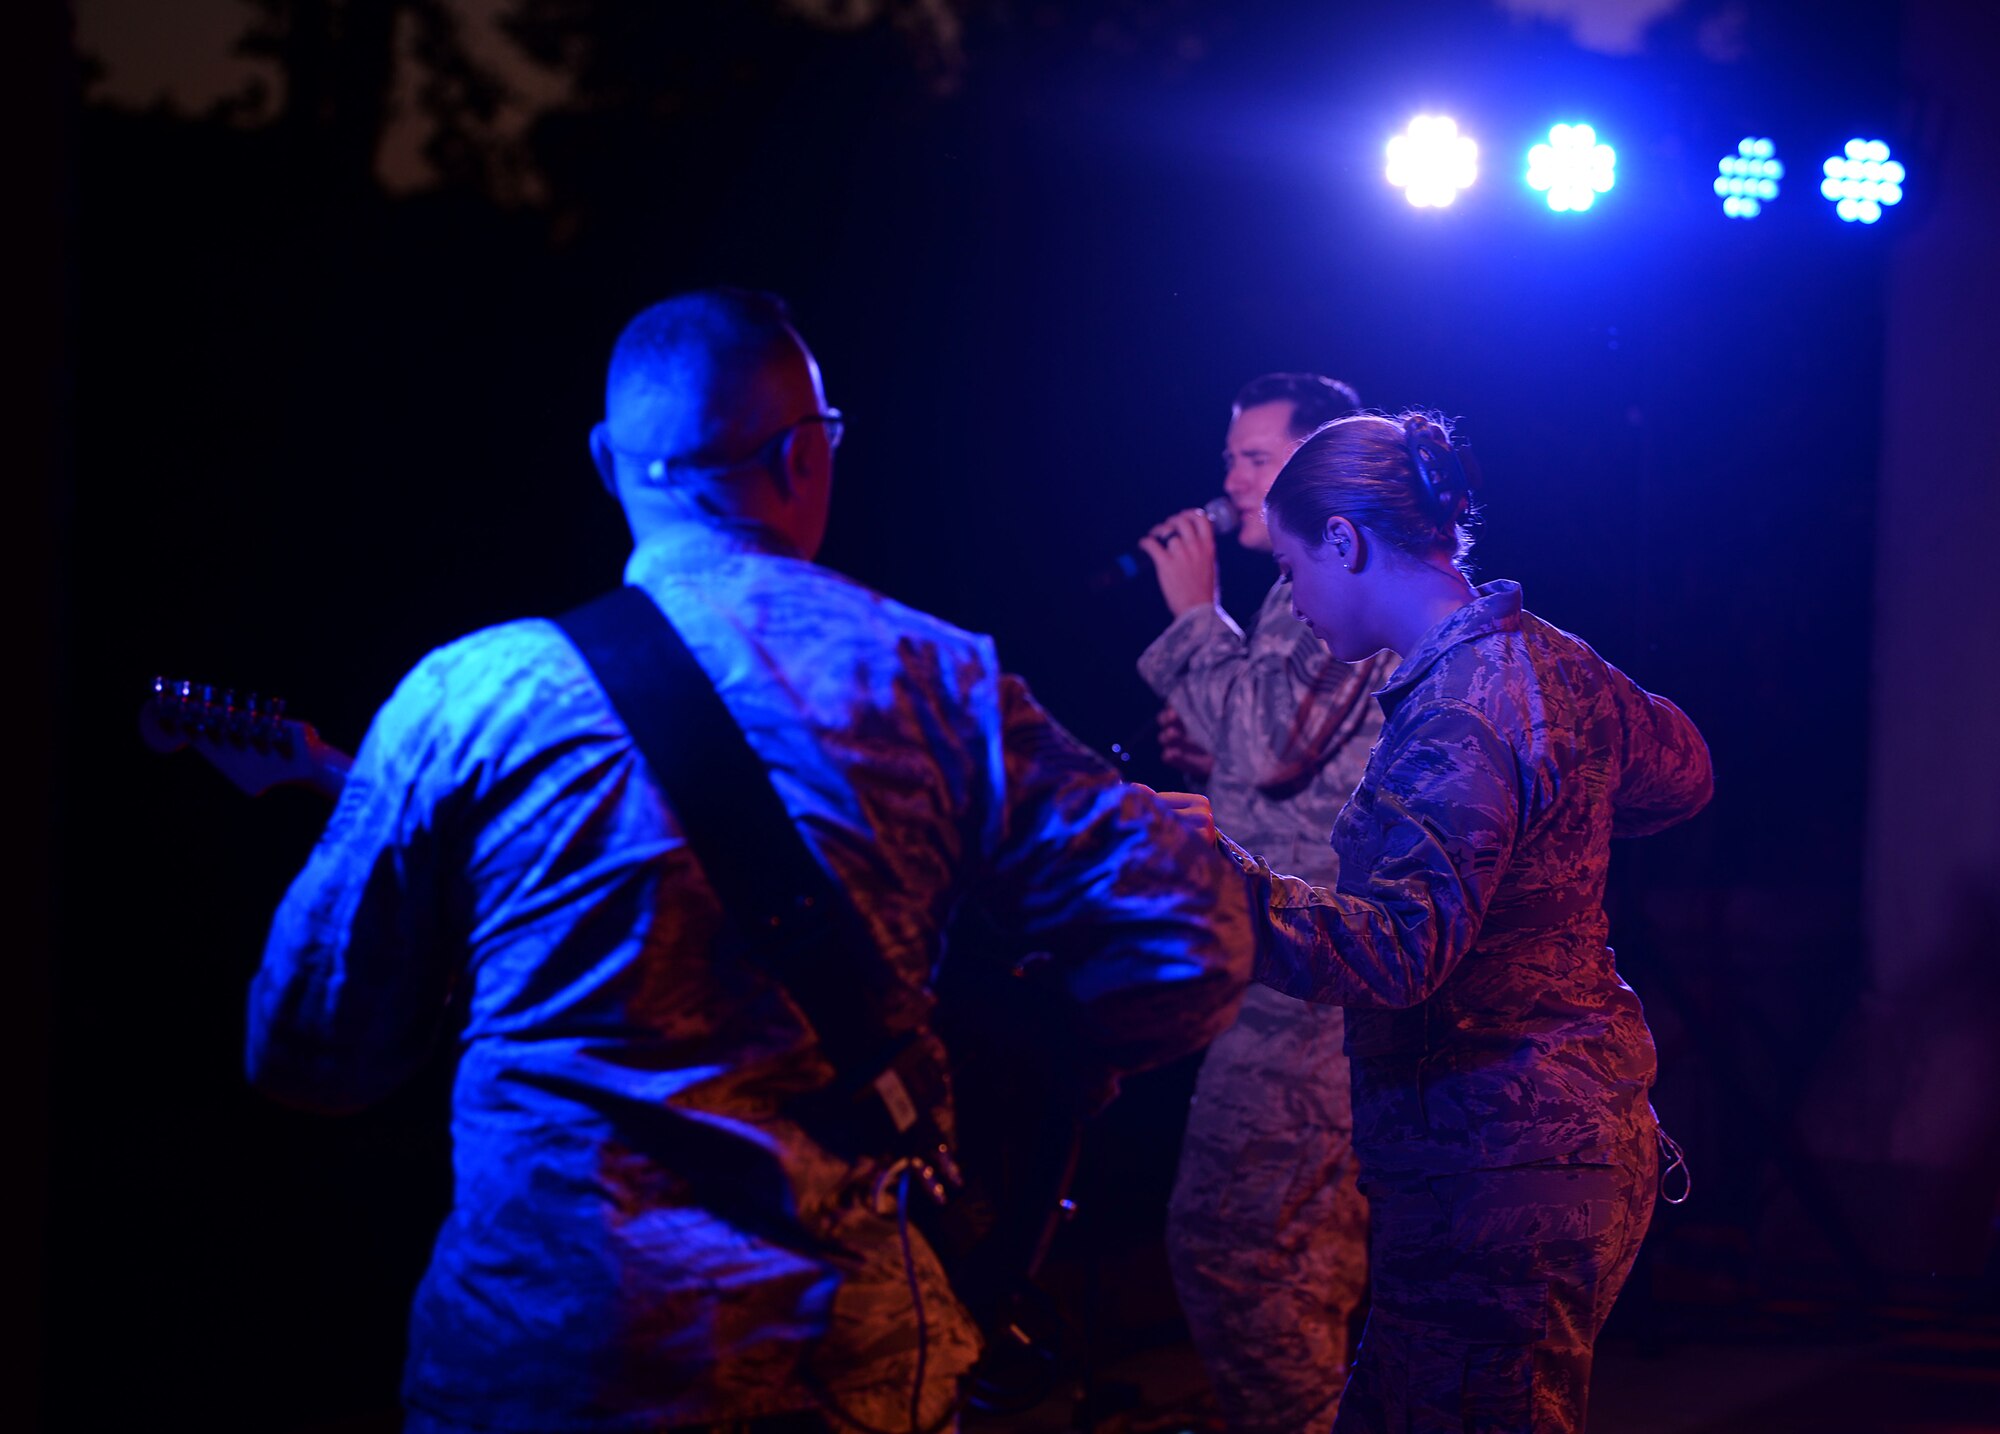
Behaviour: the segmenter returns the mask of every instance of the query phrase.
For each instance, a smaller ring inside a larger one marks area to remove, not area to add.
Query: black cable
[[[927,1364],[927,1319],[910,1237],[908,1217],[909,1170],[906,1165],[899,1178],[897,1203],[898,1231],[904,1265],[911,1292],[917,1327],[917,1351],[911,1399],[910,1434],[922,1434],[921,1400]]]

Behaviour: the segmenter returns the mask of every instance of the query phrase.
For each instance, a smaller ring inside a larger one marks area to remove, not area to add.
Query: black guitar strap
[[[837,1077],[831,1101],[809,1122],[818,1138],[850,1151],[918,1154],[935,1164],[941,1155],[929,1112],[942,1097],[946,1079],[919,1031],[893,1032],[885,1022],[897,980],[849,897],[811,852],[775,790],[765,766],[669,619],[645,592],[627,585],[554,620],[588,663],[665,794],[700,864],[754,958],[788,993],[808,1018]]]

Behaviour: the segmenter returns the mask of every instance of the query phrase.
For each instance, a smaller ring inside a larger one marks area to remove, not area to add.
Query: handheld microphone
[[[1150,561],[1142,550],[1135,547],[1093,576],[1089,586],[1095,591],[1118,586],[1150,570]],[[1201,511],[1218,535],[1229,535],[1240,526],[1241,516],[1233,501],[1225,496],[1218,496],[1203,506]]]

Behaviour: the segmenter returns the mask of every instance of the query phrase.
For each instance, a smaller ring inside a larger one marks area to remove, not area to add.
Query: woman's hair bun
[[[1480,475],[1467,444],[1452,442],[1448,429],[1422,414],[1411,414],[1403,420],[1405,443],[1415,475],[1416,486],[1427,513],[1442,531],[1448,531],[1465,519],[1471,510],[1473,492],[1480,484]]]

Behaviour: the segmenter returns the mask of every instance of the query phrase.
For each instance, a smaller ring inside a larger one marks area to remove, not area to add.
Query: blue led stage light
[[[1599,142],[1594,128],[1587,124],[1556,124],[1550,131],[1548,143],[1533,145],[1528,154],[1527,184],[1537,190],[1546,192],[1549,207],[1557,212],[1589,210],[1598,196],[1614,188],[1616,155],[1613,147]]]
[[[1835,203],[1837,215],[1844,221],[1873,224],[1879,220],[1883,209],[1901,202],[1906,172],[1902,164],[1890,158],[1890,146],[1881,140],[1852,139],[1845,145],[1844,154],[1825,160],[1821,194]]]
[[[1739,144],[1735,155],[1725,157],[1719,163],[1719,176],[1714,183],[1714,193],[1723,199],[1724,212],[1728,217],[1754,218],[1761,212],[1762,204],[1777,199],[1784,172],[1783,164],[1775,156],[1775,143],[1768,138],[1745,137]]]
[[[1392,137],[1387,145],[1387,182],[1402,189],[1413,207],[1446,207],[1475,180],[1477,172],[1477,145],[1470,137],[1459,133],[1455,120],[1442,116],[1419,115],[1411,120],[1405,133]]]

